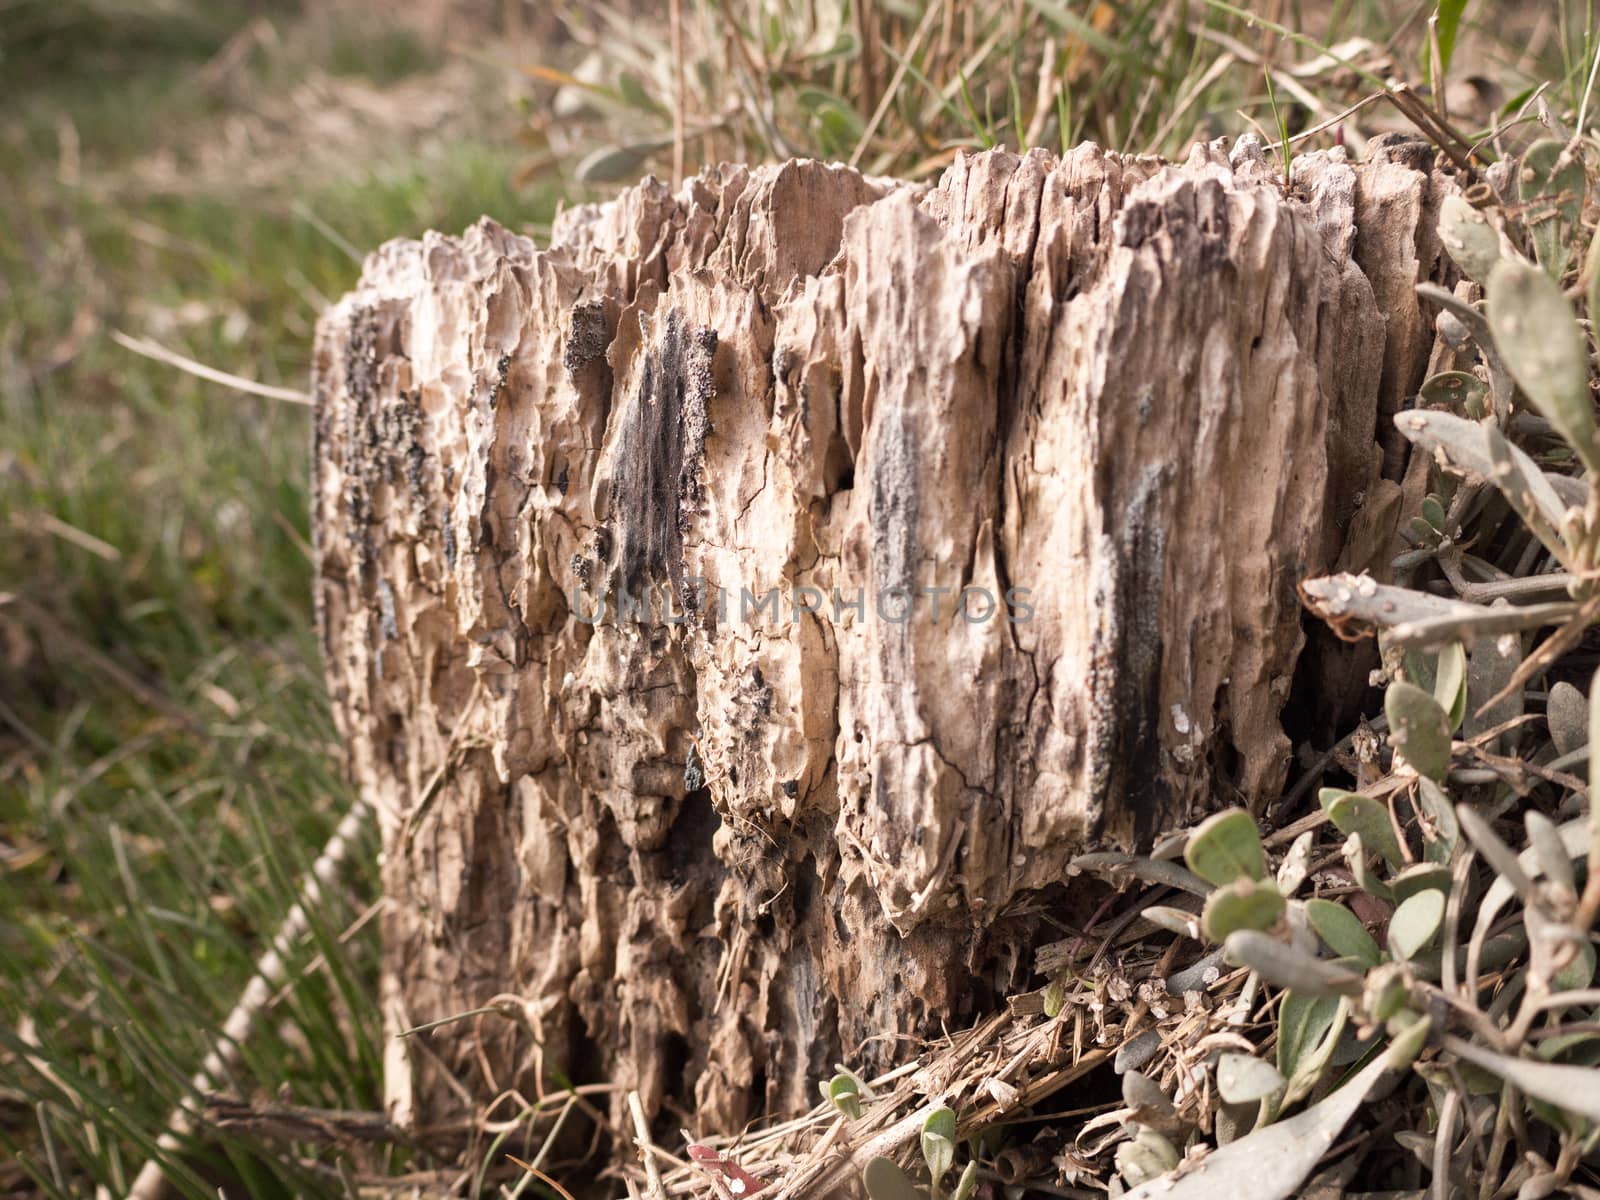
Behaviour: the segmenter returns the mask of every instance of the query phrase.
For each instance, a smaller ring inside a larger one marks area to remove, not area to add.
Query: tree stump
[[[1032,980],[1032,949],[1084,904],[1067,861],[1089,847],[1132,847],[1209,809],[1276,799],[1290,763],[1282,715],[1305,641],[1296,583],[1332,567],[1384,569],[1394,535],[1402,454],[1387,418],[1420,382],[1433,336],[1412,285],[1444,272],[1434,225],[1445,188],[1425,146],[1396,138],[1356,165],[1338,151],[1298,158],[1287,191],[1279,164],[1252,140],[1198,147],[1182,166],[1081,146],[1062,158],[995,151],[958,158],[934,187],[908,185],[813,162],[709,170],[674,194],[654,180],[561,217],[545,250],[485,219],[463,235],[387,243],[319,327],[314,369],[317,604],[330,693],[352,776],[381,819],[385,894],[383,1012],[390,1033],[487,1005],[502,1010],[389,1044],[386,1091],[395,1120],[424,1128],[540,1079],[610,1080],[636,1090],[657,1127],[735,1130],[754,1115],[807,1108],[838,1060],[872,1071],[907,1053],[902,1040],[989,1013]]]

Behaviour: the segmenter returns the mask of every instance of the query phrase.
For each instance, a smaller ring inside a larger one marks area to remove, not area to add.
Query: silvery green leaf
[[[1452,468],[1495,484],[1542,544],[1564,562],[1568,554],[1558,532],[1565,520],[1567,507],[1532,459],[1510,442],[1493,426],[1438,411],[1405,410],[1394,415],[1397,429],[1412,442],[1430,452]]]
[[[1281,1100],[1282,1107],[1293,1105],[1315,1090],[1329,1067],[1347,1026],[1349,1014],[1349,1000],[1341,997],[1333,1010],[1331,1023],[1325,1030],[1314,1024],[1306,1029],[1307,1039],[1301,1046],[1299,1056],[1291,1069],[1285,1069],[1289,1083]],[[1321,998],[1312,999],[1314,1017],[1319,1021],[1328,1000]]]
[[[1578,1048],[1583,1048],[1573,1060],[1577,1065],[1600,1066],[1600,1032],[1579,1032],[1542,1038],[1534,1047],[1534,1051],[1543,1061],[1556,1061]],[[1489,1076],[1492,1081],[1492,1091],[1499,1092],[1500,1086],[1499,1080],[1478,1068],[1467,1068]]]
[[[1434,692],[1438,673],[1438,653],[1413,646],[1405,646],[1401,661],[1402,670],[1399,676],[1425,691]]]
[[[1315,840],[1313,831],[1307,831],[1296,838],[1280,863],[1276,876],[1279,891],[1286,896],[1292,896],[1300,887],[1309,873],[1311,851]]]
[[[1278,1020],[1277,1067],[1285,1079],[1292,1080],[1300,1073],[1307,1058],[1321,1046],[1337,1020],[1343,1001],[1342,997],[1327,995],[1313,995],[1289,990],[1280,1001]]]
[[[1449,730],[1453,731],[1459,728],[1465,714],[1467,700],[1466,689],[1466,677],[1467,665],[1464,645],[1459,640],[1442,647],[1437,656],[1435,681],[1432,689],[1434,697],[1446,714]]]
[[[1564,755],[1588,744],[1589,702],[1578,689],[1569,682],[1559,681],[1552,687],[1548,697],[1546,710],[1548,730],[1559,755]]]
[[[946,1105],[932,1111],[925,1120],[921,1133],[921,1149],[935,1188],[953,1163],[956,1126],[956,1113]]]
[[[1344,834],[1359,834],[1364,848],[1377,850],[1391,867],[1398,867],[1404,860],[1388,808],[1383,802],[1359,793],[1336,788],[1324,788],[1319,790],[1319,803],[1335,826]]]
[[[1244,929],[1257,930],[1270,929],[1284,914],[1286,901],[1274,884],[1244,877],[1218,888],[1207,897],[1201,920],[1201,929],[1209,940],[1222,944],[1233,931]]]
[[[1400,904],[1391,916],[1388,934],[1390,952],[1398,960],[1407,961],[1430,943],[1439,930],[1445,911],[1446,897],[1443,892],[1429,888],[1414,894]]]
[[[1442,286],[1430,282],[1418,283],[1415,289],[1420,298],[1435,303],[1463,327],[1480,349],[1487,353],[1492,352],[1493,338],[1483,314],[1472,304]]]
[[[1497,349],[1486,319],[1476,307],[1454,295],[1451,291],[1431,282],[1416,284],[1415,290],[1419,298],[1435,303],[1444,310],[1440,317],[1448,316],[1464,330],[1478,346],[1489,370],[1491,409],[1501,426],[1505,427],[1511,419],[1511,403],[1514,386],[1512,377]],[[1443,328],[1442,320],[1435,325]]]
[[[1528,846],[1533,852],[1544,877],[1575,894],[1576,886],[1570,857],[1553,822],[1533,808],[1524,813],[1525,826],[1528,836]]]
[[[1451,311],[1441,311],[1435,319],[1435,330],[1449,348],[1459,353],[1465,352],[1474,344],[1469,328]],[[1480,416],[1484,414],[1468,412],[1468,416]],[[1432,403],[1424,407],[1435,407]]]
[[[1204,821],[1194,832],[1185,849],[1185,859],[1194,874],[1216,885],[1227,884],[1241,878],[1260,880],[1266,875],[1266,860],[1255,820],[1244,809],[1234,808],[1216,814]]]
[[[1547,138],[1535,142],[1526,149],[1518,165],[1517,180],[1525,214],[1524,219],[1539,262],[1552,279],[1564,275],[1569,255],[1570,235],[1578,226],[1585,194],[1585,173],[1582,160],[1569,152],[1565,139]]]
[[[1557,993],[1588,988],[1594,977],[1596,965],[1596,951],[1593,945],[1587,942],[1582,945],[1569,963],[1554,974],[1551,981],[1552,991]]]
[[[1367,852],[1359,833],[1350,833],[1342,847],[1342,853],[1347,865],[1359,887],[1368,894],[1377,898],[1390,901],[1394,899],[1392,891],[1385,883],[1371,872],[1367,862]]]
[[[1398,755],[1420,775],[1442,783],[1448,772],[1451,758],[1450,726],[1447,714],[1433,696],[1409,683],[1398,681],[1386,688],[1385,709],[1391,731],[1390,740]]]
[[[1115,1155],[1118,1172],[1129,1185],[1144,1184],[1158,1179],[1178,1165],[1179,1155],[1171,1142],[1158,1132],[1145,1128],[1139,1130],[1133,1139],[1119,1146]]]
[[[1388,882],[1391,891],[1396,902],[1401,904],[1420,892],[1429,890],[1448,894],[1451,886],[1451,879],[1449,867],[1439,862],[1426,862],[1412,865],[1392,876]]]
[[[953,1200],[969,1200],[974,1194],[979,1181],[977,1160],[973,1159],[968,1162],[961,1175],[953,1195]]]
[[[1463,724],[1463,736],[1470,739],[1521,716],[1523,711],[1523,689],[1515,689],[1486,713],[1479,714],[1483,701],[1500,693],[1510,681],[1523,659],[1522,639],[1512,634],[1499,637],[1479,639],[1469,652],[1468,685],[1469,702]],[[1511,731],[1499,735],[1488,748],[1492,751],[1504,753],[1516,733]],[[1508,610],[1511,606],[1505,599],[1498,599],[1493,606]]]
[[[1429,863],[1448,864],[1451,860],[1459,835],[1459,827],[1449,798],[1441,787],[1431,779],[1419,778],[1417,801],[1421,816],[1425,819],[1424,856]]]
[[[671,142],[654,140],[623,146],[603,146],[593,151],[580,161],[575,171],[575,177],[580,184],[633,182],[638,179],[651,156],[668,147]]]
[[[1437,529],[1427,520],[1422,517],[1412,517],[1407,525],[1409,539],[1415,547],[1437,547],[1441,545]]]
[[[1143,910],[1141,916],[1161,928],[1188,938],[1197,939],[1201,936],[1199,917],[1194,912],[1170,906],[1152,906]]]
[[[1576,317],[1559,284],[1547,273],[1524,263],[1505,261],[1496,266],[1488,283],[1487,316],[1501,354],[1514,377],[1540,414],[1550,421],[1577,453],[1592,474],[1600,464],[1592,399],[1588,387],[1588,348]]]
[[[1189,870],[1173,862],[1115,851],[1081,853],[1069,861],[1067,869],[1069,876],[1087,871],[1114,881],[1120,876],[1131,876],[1144,882],[1169,886],[1203,897],[1210,892],[1212,886]]]
[[[1171,1100],[1151,1078],[1136,1070],[1128,1070],[1122,1076],[1122,1092],[1124,1105],[1137,1114],[1144,1110],[1155,1123],[1176,1117],[1177,1111]],[[1153,1122],[1137,1115],[1134,1119],[1149,1123]]]
[[[826,1098],[841,1112],[853,1120],[861,1117],[863,1109],[860,1100],[860,1090],[858,1081],[850,1074],[842,1072],[835,1075],[825,1087]]]
[[[1241,929],[1229,935],[1224,945],[1226,960],[1253,969],[1265,980],[1275,986],[1317,996],[1354,995],[1361,989],[1361,977],[1305,954],[1262,932]]]
[[[1547,525],[1548,511],[1540,496],[1546,494],[1559,500],[1559,494],[1546,476],[1535,468],[1530,469],[1525,455],[1495,429],[1487,427],[1486,439],[1493,464],[1491,480],[1534,535],[1565,568],[1572,569],[1573,559],[1567,538],[1575,517],[1582,517],[1569,508],[1563,511],[1559,520]]]
[[[1582,1117],[1593,1123],[1600,1123],[1600,1069],[1542,1062],[1514,1057],[1492,1051],[1448,1033],[1443,1039],[1444,1048],[1462,1059],[1490,1071],[1514,1085],[1525,1094]]]
[[[1218,1090],[1224,1101],[1231,1103],[1246,1103],[1255,1102],[1280,1092],[1286,1085],[1284,1077],[1271,1063],[1247,1054],[1228,1052],[1221,1055],[1217,1068]]]
[[[1524,901],[1532,897],[1532,885],[1517,856],[1494,831],[1488,820],[1470,806],[1464,803],[1457,806],[1457,814],[1460,825],[1479,853],[1501,879],[1505,880]]]
[[[1472,419],[1480,419],[1490,411],[1489,388],[1483,381],[1468,373],[1459,371],[1449,371],[1436,374],[1425,381],[1419,392],[1419,398],[1427,408],[1447,407]]]
[[[1486,215],[1475,208],[1457,193],[1451,193],[1441,203],[1438,230],[1442,243],[1452,259],[1465,275],[1480,283],[1487,280],[1489,273],[1502,257],[1499,233],[1490,223]]]
[[[1302,1185],[1385,1074],[1406,1068],[1424,1043],[1428,1024],[1421,1020],[1394,1039],[1388,1051],[1373,1060],[1342,1087],[1297,1116],[1269,1125],[1217,1149],[1206,1158],[1204,1168],[1174,1180],[1161,1180],[1143,1184],[1125,1195],[1124,1200],[1282,1200],[1298,1195]]]
[[[863,1173],[863,1180],[870,1200],[928,1200],[928,1192],[915,1186],[899,1166],[886,1157],[878,1156],[869,1161]]]
[[[1486,956],[1492,941],[1485,942],[1486,934],[1504,907],[1518,892],[1516,886],[1502,873],[1493,880],[1480,903],[1475,919],[1471,945],[1484,943]],[[1581,858],[1586,852],[1589,844],[1590,831],[1587,818],[1578,818],[1558,826],[1556,832],[1571,858]],[[1531,846],[1517,857],[1517,866],[1525,881],[1528,873],[1539,870],[1538,856]],[[1591,760],[1591,780],[1595,768]],[[1474,967],[1469,962],[1469,977]]]
[[[1305,902],[1305,911],[1308,919],[1323,941],[1336,955],[1357,958],[1365,967],[1376,966],[1383,956],[1380,948],[1360,920],[1344,905],[1324,899],[1312,899]]]

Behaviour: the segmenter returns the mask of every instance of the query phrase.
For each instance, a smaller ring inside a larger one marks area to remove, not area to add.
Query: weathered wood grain
[[[1377,418],[1415,388],[1431,337],[1409,285],[1442,269],[1429,217],[1448,181],[1396,151],[1353,165],[1338,152],[1297,158],[1290,190],[1257,146],[1214,145],[1176,166],[1081,146],[1063,158],[993,152],[962,158],[930,189],[809,162],[709,172],[674,194],[653,181],[562,217],[547,249],[484,221],[462,235],[386,244],[320,325],[315,364],[318,607],[330,689],[352,776],[382,817],[386,1015],[391,1032],[512,996],[508,1011],[390,1044],[387,1092],[396,1121],[423,1125],[559,1071],[634,1086],[660,1125],[734,1129],[758,1113],[807,1107],[835,1061],[881,1066],[904,1052],[897,1038],[967,1021],[1027,984],[1039,922],[1073,908],[1063,865],[1087,845],[1131,846],[1204,809],[1270,801],[1284,780],[1290,747],[1279,722],[1304,641],[1295,585],[1338,559],[1363,498],[1393,492],[1404,457],[1384,465]],[[617,617],[620,594],[651,598],[648,618]],[[1387,541],[1397,508],[1388,502],[1364,536]],[[747,610],[774,588],[782,611]]]

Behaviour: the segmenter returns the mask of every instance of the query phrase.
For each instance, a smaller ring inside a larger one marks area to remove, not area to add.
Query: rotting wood
[[[332,702],[353,777],[381,816],[385,861],[383,1013],[390,1033],[519,995],[523,1019],[483,1015],[387,1045],[388,1110],[402,1127],[448,1119],[513,1087],[530,1099],[559,1072],[635,1090],[664,1146],[679,1128],[733,1131],[757,1115],[805,1109],[837,1060],[877,1071],[903,1054],[900,1038],[965,1025],[1031,985],[1032,946],[1059,938],[1045,920],[1074,911],[1064,864],[1087,846],[1130,847],[1204,809],[1276,798],[1289,763],[1280,717],[1304,642],[1296,583],[1331,568],[1357,532],[1379,568],[1394,531],[1402,455],[1385,465],[1378,419],[1416,389],[1433,334],[1410,286],[1444,272],[1431,219],[1449,182],[1411,142],[1380,147],[1360,165],[1335,152],[1297,157],[1287,196],[1277,166],[1252,140],[1198,147],[1182,166],[1101,152],[965,155],[928,189],[810,162],[708,171],[674,195],[653,180],[561,218],[545,250],[485,220],[463,235],[386,244],[320,325],[314,370],[317,602]],[[620,594],[652,598],[645,618],[616,612]],[[951,589],[918,594],[905,622],[893,588]],[[747,609],[774,588],[782,611]]]

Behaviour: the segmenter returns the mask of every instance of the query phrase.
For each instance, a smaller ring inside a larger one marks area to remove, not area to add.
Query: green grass
[[[924,22],[924,4],[876,5],[876,52],[866,53],[850,0],[684,0],[682,88],[657,23],[642,22],[605,0],[573,8],[567,24],[575,42],[593,52],[582,86],[546,74],[547,94],[582,103],[576,117],[534,121],[557,163],[576,163],[579,184],[625,184],[647,169],[670,175],[679,128],[686,175],[720,159],[755,160],[792,155],[851,160],[869,172],[935,178],[959,149],[1058,149],[1089,140],[1119,151],[1182,157],[1193,142],[1270,127],[1269,142],[1329,120],[1396,74],[1416,82],[1426,78],[1426,19],[1435,6],[1413,0],[1343,0],[1336,4],[1266,6],[1215,0],[1035,0],[958,6],[954,23]],[[1573,0],[1543,9],[1480,2],[1444,14],[1455,52],[1451,79],[1473,72],[1489,74],[1513,97],[1548,79],[1554,106],[1576,109],[1595,31],[1592,6]],[[1294,69],[1338,47],[1343,65],[1291,77]],[[1379,105],[1344,126],[1351,136],[1393,112]],[[1332,127],[1301,150],[1334,144]],[[1277,99],[1262,87],[1270,71]]]
[[[117,190],[128,164],[221,110],[189,81],[230,27],[184,6],[166,26],[138,13],[135,40],[119,61],[114,33],[55,14],[85,44],[75,57],[46,37],[22,48],[53,61],[54,70],[11,82],[0,158],[0,554],[0,918],[0,1186],[78,1197],[101,1185],[124,1194],[298,891],[302,877],[353,796],[341,778],[314,639],[307,546],[309,417],[305,408],[237,395],[136,357],[108,340],[110,329],[153,335],[184,354],[269,383],[304,388],[318,304],[352,286],[360,268],[319,223],[359,248],[433,227],[457,231],[486,211],[511,224],[548,218],[552,198],[514,190],[515,149],[472,139],[425,157],[385,154],[326,180],[288,177],[270,193],[189,189],[124,199]],[[376,922],[360,922],[376,894],[376,839],[369,833],[289,962],[292,982],[243,1048],[244,1067],[221,1090],[332,1108],[381,1108],[379,1020],[375,1009]],[[175,1182],[191,1196],[324,1194],[338,1184],[294,1167],[293,1154],[210,1133],[184,1152]],[[429,65],[403,35],[374,48],[331,42],[328,69],[391,80]],[[79,141],[78,179],[62,178],[60,133],[69,121]],[[352,1169],[383,1172],[407,1165],[395,1153],[351,1157]]]

